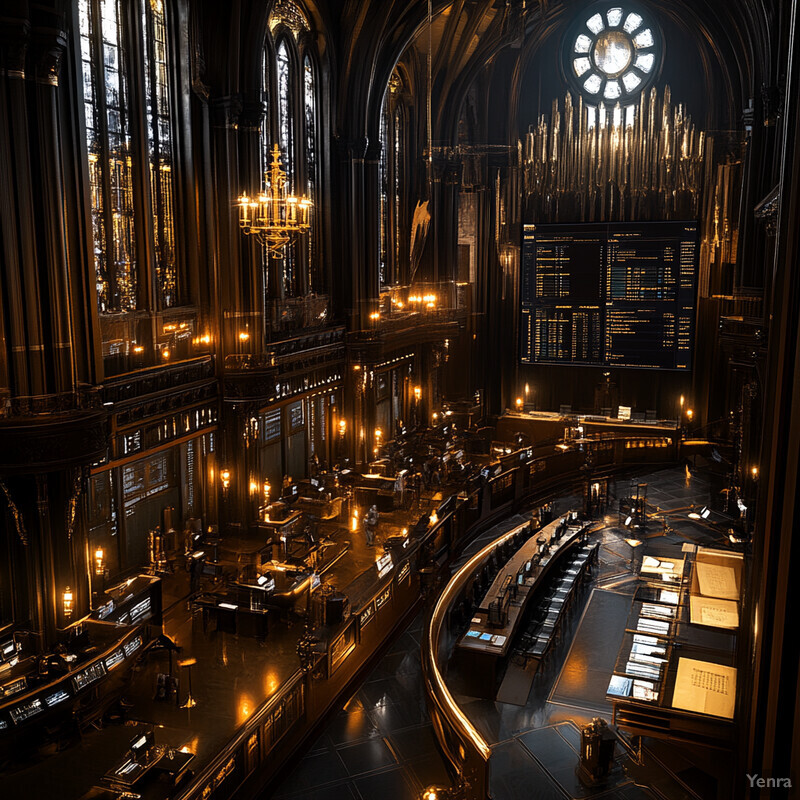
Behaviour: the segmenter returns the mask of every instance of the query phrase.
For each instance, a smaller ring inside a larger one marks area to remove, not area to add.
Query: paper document
[[[690,600],[690,619],[692,623],[721,628],[734,629],[739,628],[739,617],[738,606],[735,601],[697,596],[691,595]]]
[[[674,708],[731,719],[734,715],[737,669],[732,667],[686,658],[679,659],[672,704]]]
[[[714,597],[731,600],[738,600],[739,596],[734,569],[732,567],[710,564],[703,562],[696,562],[697,577],[701,594],[707,597]]]

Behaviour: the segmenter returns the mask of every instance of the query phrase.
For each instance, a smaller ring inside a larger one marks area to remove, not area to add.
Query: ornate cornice
[[[70,467],[87,465],[102,460],[106,455],[108,439],[108,417],[104,411],[75,412],[31,417],[13,417],[0,421],[0,475],[39,473],[59,470]]]

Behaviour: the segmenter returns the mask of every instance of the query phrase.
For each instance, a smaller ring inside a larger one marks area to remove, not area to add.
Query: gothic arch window
[[[278,42],[276,53],[277,100],[278,112],[278,141],[281,151],[284,169],[286,173],[288,191],[293,194],[297,191],[295,176],[295,79],[296,71],[292,62],[288,41],[284,38]],[[296,294],[296,278],[297,244],[286,246],[284,254],[284,279],[288,293]]]
[[[131,311],[138,307],[139,286],[137,270],[136,233],[134,210],[133,152],[129,114],[129,70],[123,30],[123,5],[121,0],[79,0],[79,20],[89,172],[94,262],[98,308],[100,312]]]
[[[266,112],[261,141],[263,165],[261,170],[265,172],[271,160],[270,147],[277,142],[281,152],[281,162],[286,173],[289,191],[296,195],[307,195],[312,201],[311,230],[305,237],[284,249],[283,264],[283,281],[285,293],[293,295],[321,290],[319,211],[319,97],[318,74],[307,17],[299,5],[291,0],[277,0],[270,15],[263,53],[263,82]]]
[[[160,309],[177,306],[179,295],[175,240],[173,135],[168,20],[163,0],[141,0],[137,13],[131,14],[131,5],[121,0],[79,0],[78,9],[89,176],[94,262],[98,307],[101,314]],[[137,122],[130,111],[140,103],[144,111],[143,136],[139,147],[134,133]],[[147,275],[142,265],[152,263],[152,276]],[[149,208],[149,212],[140,217],[137,207]],[[134,79],[139,68],[143,83]],[[140,62],[134,54],[141,52]]]
[[[319,201],[318,190],[318,160],[317,129],[318,121],[316,72],[312,58],[306,53],[303,59],[303,88],[305,135],[304,139],[305,151],[305,164],[307,195],[312,202],[312,227],[307,239],[308,287],[313,290],[318,285],[318,227],[315,223]]]
[[[380,228],[379,232],[380,250],[379,272],[381,286],[390,286],[404,281],[403,259],[403,198],[406,128],[401,93],[402,82],[396,73],[391,79],[385,95],[381,111],[380,128],[381,151],[379,165],[380,195]]]
[[[171,307],[177,304],[177,269],[175,253],[175,226],[173,188],[173,134],[166,16],[162,0],[145,0],[142,17],[142,27],[144,43],[146,130],[150,178],[151,202],[154,236],[157,299],[159,307]]]

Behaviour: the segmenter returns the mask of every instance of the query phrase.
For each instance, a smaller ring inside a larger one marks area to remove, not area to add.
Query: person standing
[[[379,519],[379,513],[376,505],[372,505],[364,518],[364,526],[367,546],[370,547],[374,546],[375,533],[376,531]]]

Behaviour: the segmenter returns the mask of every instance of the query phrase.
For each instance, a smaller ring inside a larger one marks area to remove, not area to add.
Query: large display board
[[[631,368],[691,370],[693,348],[698,242],[698,224],[693,221],[684,222],[524,225],[521,278],[521,363],[573,364]]]

